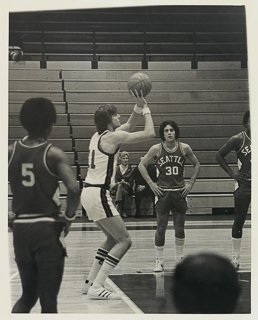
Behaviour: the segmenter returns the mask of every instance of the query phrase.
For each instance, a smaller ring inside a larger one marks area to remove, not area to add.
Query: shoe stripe
[[[111,295],[111,292],[108,291],[104,289],[105,290],[102,290],[99,294],[100,297],[107,298]]]
[[[105,291],[106,290],[102,290],[99,294],[99,296],[103,296],[103,294]]]

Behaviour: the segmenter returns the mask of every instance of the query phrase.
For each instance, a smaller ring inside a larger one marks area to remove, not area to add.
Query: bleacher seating
[[[140,61],[144,69],[148,69],[148,63],[154,61],[189,61],[193,68],[197,68],[199,63],[203,61],[239,61],[244,68],[247,62],[245,6],[212,6],[208,5],[196,6],[187,5],[167,6],[149,6],[131,7],[69,10],[30,12],[11,12],[10,17],[10,43],[17,39],[22,42],[25,60],[40,61],[44,67],[51,61],[81,61],[90,62],[93,68],[98,68],[99,62],[122,61]]]
[[[219,166],[215,159],[216,152],[230,136],[241,131],[243,114],[249,107],[247,56],[245,14],[244,6],[146,6],[142,7],[34,12],[10,12],[10,41],[14,35],[23,39],[24,59],[18,62],[10,61],[9,66],[9,143],[21,138],[27,133],[19,124],[19,112],[22,104],[27,98],[39,96],[50,98],[55,104],[57,112],[57,121],[54,126],[49,141],[65,150],[80,185],[86,174],[88,163],[88,147],[90,138],[95,131],[93,115],[98,105],[106,103],[113,103],[121,116],[121,124],[126,121],[133,108],[134,102],[127,89],[127,81],[134,72],[145,72],[152,79],[152,92],[146,97],[152,112],[157,137],[144,143],[132,145],[122,145],[120,149],[130,151],[130,164],[137,165],[140,156],[144,155],[152,144],[159,142],[158,129],[161,122],[166,119],[172,119],[179,124],[181,141],[189,143],[201,164],[201,170],[195,186],[188,198],[189,214],[210,214],[217,208],[233,208],[233,197],[234,183]],[[236,167],[236,155],[232,152],[226,157],[232,167]],[[192,166],[187,162],[185,169],[185,178],[190,179]],[[142,130],[144,124],[141,118],[135,130]]]
[[[180,62],[182,70],[143,70],[153,79],[153,88],[147,99],[152,112],[157,137],[144,143],[129,145],[122,145],[120,149],[130,151],[130,163],[134,166],[138,163],[139,157],[145,154],[151,145],[160,141],[158,134],[159,124],[166,119],[171,118],[179,124],[181,141],[190,144],[201,164],[201,171],[196,183],[188,199],[189,213],[212,213],[213,209],[219,207],[224,208],[233,207],[233,197],[234,183],[217,164],[215,158],[216,151],[225,143],[230,136],[242,130],[242,115],[248,108],[248,91],[247,70],[239,68],[219,70],[215,69],[193,70],[184,68],[185,64]],[[59,93],[52,96],[57,107],[57,121],[52,130],[50,141],[65,151],[73,168],[79,183],[85,178],[88,164],[88,149],[90,138],[95,131],[93,115],[99,105],[105,103],[115,103],[121,116],[121,123],[126,122],[135,102],[128,92],[126,87],[127,79],[140,69],[132,70],[120,67],[120,69],[96,70],[50,70],[56,75],[60,75],[60,79],[46,79],[46,69],[33,69],[33,73],[25,68],[13,69],[9,79],[11,84],[9,92],[10,105],[9,120],[9,144],[26,134],[25,130],[19,125],[19,111],[23,100],[31,96],[51,96],[51,92]],[[228,162],[236,168],[236,155],[232,152],[228,157]],[[185,170],[185,178],[190,179],[192,166],[187,162]],[[144,124],[141,118],[135,130],[142,130]],[[60,85],[57,91],[51,90]],[[45,87],[42,91],[41,82]],[[26,91],[26,84],[30,85]]]

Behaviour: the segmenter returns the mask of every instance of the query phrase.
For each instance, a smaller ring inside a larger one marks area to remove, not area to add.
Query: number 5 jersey
[[[22,143],[22,141],[15,141],[13,152],[9,162],[8,175],[13,196],[12,209],[16,215],[23,214],[42,214],[47,216],[54,215],[59,213],[61,204],[59,198],[59,188],[58,177],[49,170],[46,159],[47,153],[51,145],[47,141],[41,144],[33,146],[29,146]]]

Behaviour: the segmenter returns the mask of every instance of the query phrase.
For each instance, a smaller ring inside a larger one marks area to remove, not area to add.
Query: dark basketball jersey
[[[248,136],[246,132],[243,132],[241,133],[242,137],[242,145],[240,149],[236,152],[238,161],[238,167],[240,172],[246,175],[247,179],[250,179],[250,181],[246,184],[250,184],[251,186],[251,140]]]
[[[182,148],[180,141],[172,152],[167,148],[164,143],[161,143],[161,148],[160,154],[155,161],[156,161],[157,172],[158,174],[158,179],[157,184],[164,188],[169,188],[173,189],[182,188],[184,185],[184,169],[185,157]]]
[[[51,145],[46,142],[36,146],[30,146],[24,145],[21,141],[17,141],[14,146],[14,150],[11,158],[9,162],[9,166],[8,170],[10,185],[13,195],[12,209],[16,215],[23,214],[43,214],[48,216],[57,214],[60,210],[59,189],[58,177],[51,173],[48,167],[47,168],[46,157],[47,153]]]

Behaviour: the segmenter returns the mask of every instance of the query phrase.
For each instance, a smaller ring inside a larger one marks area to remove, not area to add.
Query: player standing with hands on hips
[[[15,303],[12,313],[28,313],[40,298],[41,313],[57,313],[57,298],[62,279],[66,252],[63,236],[68,234],[71,223],[74,219],[80,198],[80,190],[71,168],[67,157],[63,151],[56,147],[51,145],[47,140],[52,128],[52,124],[56,122],[56,113],[54,105],[50,100],[43,98],[33,98],[26,101],[23,105],[20,112],[20,120],[23,127],[28,131],[29,135],[9,146],[8,152],[9,160],[9,179],[13,197],[12,208],[15,215],[11,222],[13,233],[13,242],[16,262],[18,267],[23,291],[21,298]],[[59,180],[63,181],[67,189],[67,204],[65,214],[60,214],[61,204],[59,198]]]
[[[148,153],[144,156],[139,165],[139,169],[142,175],[154,193],[159,198],[156,204],[157,224],[157,228],[155,236],[156,264],[153,272],[162,272],[164,269],[164,255],[165,235],[169,218],[169,212],[172,211],[175,234],[176,263],[181,263],[183,256],[185,234],[184,230],[185,216],[187,208],[186,197],[191,190],[199,173],[200,165],[198,160],[189,145],[178,141],[180,132],[177,124],[174,121],[168,120],[160,124],[159,132],[162,142],[154,145],[149,149]],[[184,183],[184,165],[187,157],[195,169],[189,182]],[[154,159],[158,170],[158,178],[157,183],[153,182],[148,173],[147,167]]]
[[[237,270],[239,266],[243,227],[251,200],[251,137],[250,114],[249,110],[243,115],[243,125],[247,130],[231,137],[226,144],[221,147],[216,156],[216,159],[224,171],[232,178],[236,180],[236,188],[234,195],[235,219],[232,228],[232,263]],[[230,168],[225,159],[226,155],[234,150],[236,152],[238,163],[238,170],[236,173]]]
[[[131,246],[131,239],[123,221],[119,213],[113,204],[109,191],[111,187],[115,185],[115,177],[120,144],[129,144],[146,141],[148,139],[152,139],[155,135],[151,113],[141,90],[139,95],[136,90],[129,93],[136,98],[136,104],[132,113],[127,122],[121,126],[120,121],[120,116],[117,112],[116,107],[111,104],[104,105],[99,107],[94,116],[94,121],[98,131],[92,136],[89,147],[89,167],[81,197],[81,202],[87,213],[89,219],[94,221],[99,228],[106,235],[106,240],[102,243],[97,251],[93,264],[85,282],[82,292],[87,295],[92,299],[113,300],[117,300],[121,299],[120,295],[110,291],[104,287],[104,282]],[[131,132],[135,127],[142,114],[145,122],[144,131]]]

